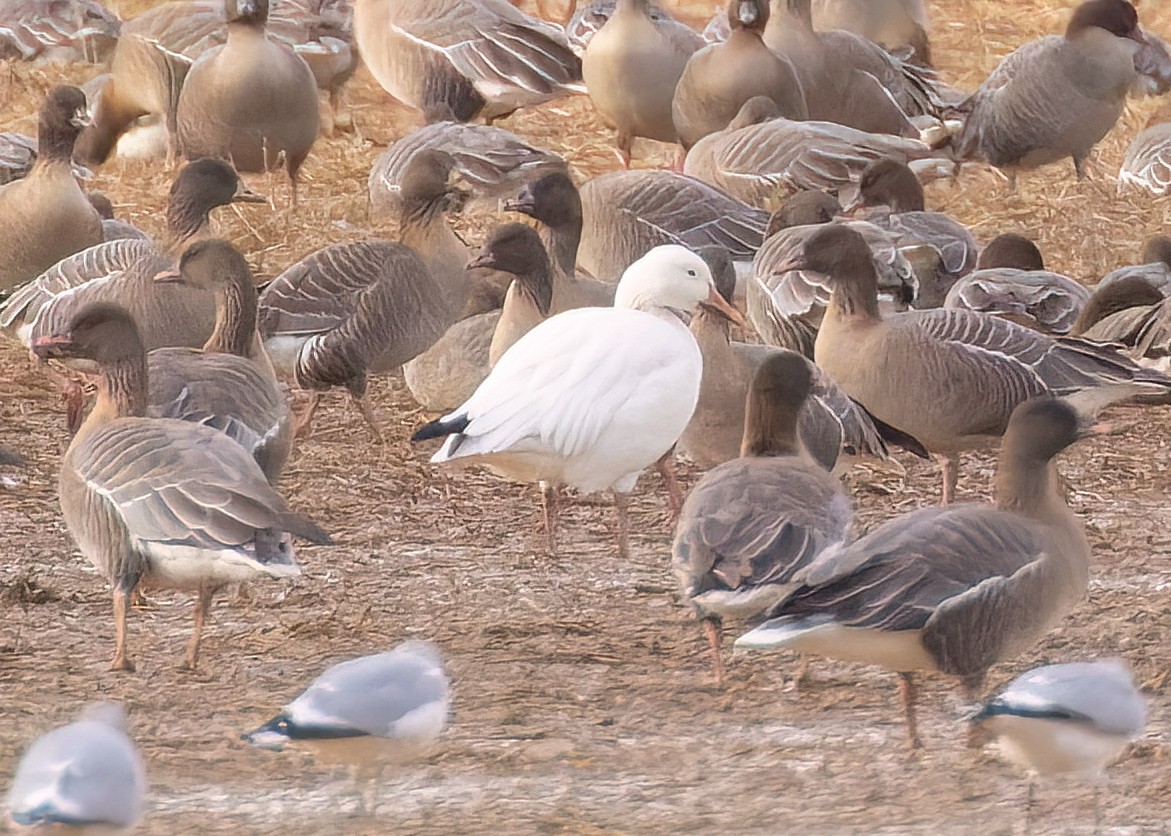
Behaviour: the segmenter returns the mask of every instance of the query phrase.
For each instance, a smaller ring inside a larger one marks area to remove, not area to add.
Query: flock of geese
[[[91,0],[14,0],[0,9],[0,57],[105,62],[109,71],[83,87],[56,86],[43,98],[36,139],[0,133],[0,329],[32,350],[65,391],[71,441],[60,466],[59,503],[72,538],[113,588],[115,670],[134,671],[125,625],[133,599],[146,584],[193,590],[198,600],[183,666],[195,669],[213,594],[227,585],[300,574],[292,538],[328,546],[328,524],[287,507],[278,481],[323,392],[343,387],[377,439],[383,434],[365,396],[370,377],[402,368],[412,395],[439,417],[416,430],[413,441],[443,440],[431,461],[475,465],[540,488],[548,550],[557,550],[564,489],[614,494],[617,554],[627,556],[628,498],[645,469],[658,468],[676,524],[672,565],[710,643],[715,677],[723,680],[722,622],[749,622],[737,648],[778,649],[881,666],[899,673],[909,742],[917,748],[914,673],[946,672],[977,694],[990,667],[1032,647],[1085,596],[1091,555],[1081,520],[1068,508],[1053,460],[1075,441],[1103,431],[1095,416],[1112,403],[1169,403],[1171,238],[1152,237],[1138,265],[1104,277],[1095,290],[1048,270],[1036,244],[1011,230],[983,246],[958,221],[927,208],[922,185],[983,161],[1008,175],[1068,159],[1081,179],[1093,148],[1117,122],[1127,97],[1171,89],[1171,56],[1126,0],[1087,0],[1072,11],[1065,31],[1020,46],[970,95],[949,87],[932,68],[926,11],[917,0],[730,0],[701,35],[648,0],[595,0],[558,24],[529,16],[501,0],[270,0],[177,0],[122,22]],[[397,223],[398,240],[372,238],[313,251],[259,289],[246,258],[208,228],[217,207],[259,200],[238,173],[284,170],[297,213],[299,172],[320,133],[350,123],[344,87],[360,56],[382,88],[425,122],[372,162],[368,185],[372,216]],[[1121,661],[1054,664],[1022,675],[973,718],[1031,771],[1097,774],[1144,728],[1144,703]],[[414,643],[337,665],[248,740],[266,746],[294,739],[377,750],[434,740],[447,724],[450,690],[436,649]],[[143,808],[144,773],[117,706],[101,705],[31,745],[8,797],[14,822],[133,825]],[[678,144],[674,170],[619,170],[577,184],[563,158],[493,124],[514,111],[575,93],[589,93],[627,169],[639,139]],[[942,463],[942,503],[890,519],[860,538],[852,532],[852,501],[835,473],[856,456],[887,458],[895,446]],[[182,160],[167,200],[165,241],[112,217],[109,200],[83,190],[83,172],[117,155]],[[1171,186],[1171,131],[1154,124],[1134,139],[1119,179],[1161,195]],[[960,453],[999,446],[994,503],[954,504]],[[449,224],[453,214],[488,204],[536,222],[500,224],[473,254]],[[673,470],[677,451],[708,471],[685,498]],[[79,374],[97,379],[97,400],[87,414]]]

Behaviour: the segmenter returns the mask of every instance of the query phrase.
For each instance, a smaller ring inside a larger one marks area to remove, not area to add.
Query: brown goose
[[[925,211],[925,198],[922,184],[906,164],[895,159],[886,158],[871,162],[861,174],[856,201],[845,209],[847,213],[862,207],[861,217],[891,231],[898,239],[900,248],[913,264],[923,262],[912,251],[925,247],[932,251],[927,262],[930,272],[922,267],[917,270],[920,284],[915,306],[924,308],[941,306],[955,281],[973,270],[978,257],[979,245],[966,228],[944,213]]]
[[[861,36],[896,54],[910,48],[909,60],[923,67],[930,67],[932,63],[928,33],[929,20],[924,0],[814,0],[812,7],[812,24],[817,31],[844,30]]]
[[[780,117],[770,98],[756,97],[747,101],[725,130],[712,133],[697,142],[687,154],[683,172],[707,182],[752,205],[765,206],[779,194],[810,190],[840,190],[856,184],[867,164],[887,157],[904,161],[926,181],[954,175],[955,163],[942,157],[920,140],[865,132],[831,122],[795,121]]]
[[[177,136],[180,149],[186,158],[215,157],[230,159],[237,170],[250,172],[270,170],[282,166],[288,174],[295,203],[298,172],[316,139],[319,123],[316,84],[308,65],[288,45],[270,38],[264,29],[269,10],[269,0],[224,0],[228,26],[227,43],[206,52],[191,66],[179,96],[176,114]]]
[[[1079,180],[1084,176],[1084,159],[1119,119],[1127,93],[1136,77],[1134,62],[1135,42],[1144,43],[1134,6],[1126,0],[1089,0],[1076,8],[1063,36],[1049,36],[1028,43],[1008,55],[962,107],[969,113],[955,145],[963,158],[980,158],[1007,172],[1014,185],[1016,169],[1031,169],[1071,157]]]
[[[977,690],[991,665],[1012,658],[1038,641],[1086,594],[1090,550],[1081,520],[1065,505],[1060,480],[1052,459],[1080,436],[1079,415],[1068,403],[1044,396],[1017,405],[1001,446],[996,479],[996,503],[927,508],[896,518],[805,570],[801,587],[769,613],[770,620],[736,640],[736,646],[754,649],[784,647],[843,660],[879,665],[899,672],[910,746],[920,747],[915,720],[913,671],[941,672],[962,678],[968,690]]]
[[[423,112],[430,122],[437,111],[464,122],[480,115],[489,120],[581,89],[581,63],[569,47],[561,27],[525,15],[503,0],[356,0],[354,7],[354,32],[362,58],[379,84],[399,102]]]
[[[209,214],[214,208],[234,202],[265,202],[264,198],[248,190],[228,164],[208,158],[190,163],[180,171],[171,188],[166,211],[166,219],[169,242],[165,247],[150,241],[125,239],[100,244],[62,260],[12,296],[0,311],[0,326],[13,332],[28,346],[38,334],[61,333],[82,306],[96,300],[114,301],[128,309],[140,325],[140,334],[149,350],[165,346],[201,347],[211,333],[215,322],[215,307],[212,295],[178,285],[156,285],[152,279],[159,271],[172,269],[184,245],[208,232]]]
[[[7,0],[0,9],[0,60],[8,60],[100,63],[105,61],[117,42],[122,21],[96,0]]]
[[[467,195],[447,182],[454,163],[450,154],[427,149],[414,157],[402,176],[400,196],[400,243],[378,240],[332,245],[315,252],[288,268],[266,288],[260,299],[259,329],[276,369],[314,395],[301,424],[309,422],[319,393],[335,386],[345,386],[376,438],[382,438],[365,397],[368,375],[394,370],[431,347],[456,320],[467,299],[469,285],[465,276],[466,250],[444,218],[444,213],[460,207]]]
[[[275,485],[290,454],[293,434],[291,413],[257,333],[257,291],[246,261],[230,243],[216,239],[197,241],[182,254],[177,270],[157,274],[155,282],[180,282],[215,294],[217,312],[215,329],[201,350],[186,348],[162,348],[148,353],[148,416],[158,418],[172,418],[199,423],[225,432],[253,456],[271,484]]]
[[[746,101],[755,96],[772,98],[782,116],[798,121],[810,118],[803,91],[795,69],[787,59],[772,52],[761,38],[769,17],[768,0],[730,0],[727,13],[733,29],[725,42],[706,46],[691,56],[676,87],[672,104],[672,117],[679,140],[684,149],[689,149],[704,136],[726,128]]]
[[[815,381],[807,360],[790,352],[776,352],[763,361],[755,372],[746,395],[740,457],[715,467],[694,487],[683,506],[674,538],[672,564],[687,599],[695,608],[713,653],[713,668],[717,683],[723,680],[720,627],[724,617],[747,618],[769,611],[800,586],[794,579],[825,550],[845,541],[852,518],[851,504],[838,481],[808,454],[799,438],[798,427],[803,405],[812,394]]]
[[[868,248],[861,236],[847,228],[829,224],[807,240],[801,264],[829,275],[833,292],[815,343],[815,360],[848,395],[852,396],[877,418],[913,436],[942,461],[944,479],[943,504],[954,498],[959,452],[991,445],[1003,433],[1015,407],[1032,396],[1078,394],[1099,406],[1137,396],[1164,397],[1171,389],[1171,380],[1158,373],[1139,368],[1114,348],[1067,337],[1057,340],[1000,318],[965,311],[937,309],[905,312],[883,317],[877,304],[877,280]]]
[[[0,227],[4,232],[5,245],[0,250],[0,293],[33,279],[61,259],[102,241],[101,219],[74,177],[71,160],[75,140],[86,122],[86,99],[80,88],[59,85],[49,92],[39,111],[37,159],[27,176],[0,187]]]
[[[1171,307],[1162,293],[1148,282],[1132,275],[1098,287],[1088,301],[1073,329],[1074,333],[1088,340],[1117,344],[1125,347],[1126,353],[1140,365],[1166,372],[1171,366]]]
[[[619,0],[608,20],[589,41],[582,58],[583,80],[597,110],[604,120],[617,129],[616,147],[623,165],[629,168],[633,138],[640,137],[671,143],[678,141],[672,117],[672,101],[675,89],[690,57],[705,45],[702,37],[692,29],[668,16],[652,17],[649,0]]]
[[[500,317],[494,330],[488,356],[489,368],[494,367],[502,355],[519,339],[552,314],[553,278],[551,263],[537,233],[526,224],[512,223],[499,226],[492,231],[479,254],[469,262],[469,267],[489,267],[509,273],[515,277],[508,290]]]
[[[1159,233],[1148,238],[1143,245],[1138,264],[1124,266],[1112,271],[1102,278],[1098,285],[1100,289],[1125,278],[1139,278],[1159,290],[1165,295],[1171,292],[1171,237]]]
[[[66,523],[83,552],[114,587],[116,645],[112,670],[135,670],[126,650],[126,617],[130,595],[141,582],[196,590],[195,627],[183,666],[194,669],[198,659],[201,634],[214,592],[221,586],[262,576],[287,577],[300,574],[288,535],[296,535],[322,545],[330,542],[328,535],[306,517],[291,512],[244,449],[219,431],[190,422],[145,417],[148,387],[146,351],[131,315],[116,306],[101,302],[82,309],[59,337],[40,337],[33,348],[43,358],[83,357],[101,369],[98,401],[63,457],[58,491]]]
[[[962,309],[999,316],[1041,332],[1057,335],[1080,332],[1072,330],[1090,295],[1089,291],[1073,279],[1045,270],[1041,253],[1029,238],[1008,232],[997,237],[980,252],[975,271],[958,280],[947,293],[943,307]]]

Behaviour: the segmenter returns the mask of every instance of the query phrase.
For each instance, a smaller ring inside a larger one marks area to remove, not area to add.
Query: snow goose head
[[[745,325],[744,317],[722,297],[715,286],[710,268],[699,255],[680,245],[662,245],[651,250],[628,267],[618,284],[615,296],[615,307],[636,309],[648,312],[669,311],[681,317],[689,316],[702,306],[721,313],[736,324]]]

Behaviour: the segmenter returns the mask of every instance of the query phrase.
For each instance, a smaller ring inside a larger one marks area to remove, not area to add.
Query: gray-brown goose
[[[439,111],[465,122],[479,115],[489,120],[581,89],[581,66],[559,26],[525,15],[504,0],[356,0],[354,8],[354,34],[363,60],[381,86],[398,101],[427,115]]]
[[[733,29],[725,42],[706,46],[691,56],[676,87],[672,104],[673,123],[683,149],[689,149],[702,137],[725,128],[735,117],[745,102],[756,96],[764,96],[773,100],[782,116],[796,120],[810,118],[801,84],[791,62],[768,49],[761,37],[769,18],[768,0],[730,0],[727,13]]]
[[[64,454],[58,493],[66,523],[82,551],[113,586],[116,641],[113,670],[135,670],[126,650],[126,617],[130,596],[140,582],[196,591],[195,627],[183,665],[193,669],[197,665],[202,630],[214,592],[223,585],[264,577],[287,577],[299,574],[289,534],[320,544],[330,543],[328,535],[307,518],[290,511],[244,448],[217,430],[185,421],[145,417],[149,382],[145,349],[131,315],[114,305],[98,303],[82,309],[59,337],[40,337],[33,349],[43,358],[83,357],[100,368],[99,400]]]
[[[1072,332],[1088,340],[1122,345],[1129,356],[1141,365],[1166,372],[1171,366],[1171,307],[1162,293],[1147,281],[1136,276],[1122,278],[1107,285],[1099,286],[1090,297]]]
[[[183,156],[190,160],[208,156],[230,159],[237,170],[249,172],[263,171],[283,167],[287,171],[295,203],[298,172],[317,138],[319,121],[316,82],[307,64],[288,45],[270,38],[264,29],[269,10],[269,0],[225,0],[228,34],[226,43],[201,55],[188,72],[179,95],[176,114],[177,138]]]
[[[27,176],[0,187],[0,226],[4,231],[5,244],[0,250],[0,294],[33,279],[61,259],[102,241],[101,219],[76,180],[72,168],[72,156],[75,140],[87,121],[87,106],[84,94],[77,87],[59,86],[50,90],[39,111],[37,159]]]
[[[926,508],[892,520],[804,571],[803,586],[769,613],[770,620],[736,640],[736,647],[757,649],[783,647],[838,659],[879,665],[899,672],[909,740],[913,748],[921,746],[915,722],[913,671],[940,672],[960,677],[971,691],[978,688],[991,665],[1014,657],[1037,642],[1081,600],[1088,586],[1090,550],[1081,521],[1066,505],[1053,458],[1082,434],[1077,411],[1061,399],[1042,397],[1023,402],[1014,411],[1000,450],[996,479],[996,503]]]
[[[618,0],[611,16],[589,41],[582,58],[583,80],[599,114],[617,130],[616,147],[623,165],[629,168],[633,138],[640,137],[671,143],[677,142],[677,133],[672,116],[672,102],[675,90],[689,58],[705,45],[701,35],[670,17],[652,17],[649,0]]]
[[[1096,287],[1100,289],[1125,278],[1139,278],[1157,289],[1165,295],[1171,293],[1171,237],[1157,233],[1145,240],[1141,251],[1138,264],[1122,266],[1112,271],[1103,277]]]
[[[896,159],[886,158],[871,162],[861,174],[856,201],[845,211],[861,209],[860,216],[891,231],[898,239],[900,248],[913,264],[922,264],[922,259],[913,251],[924,246],[932,251],[926,267],[918,266],[917,273],[920,284],[915,306],[924,308],[941,306],[955,281],[973,270],[979,254],[979,247],[974,237],[965,227],[944,213],[926,211],[924,190],[919,180],[906,164]]]
[[[708,471],[685,500],[675,532],[672,565],[687,600],[693,605],[710,644],[716,681],[723,681],[720,632],[723,618],[749,618],[771,610],[800,585],[793,580],[824,551],[845,541],[852,518],[852,506],[839,481],[811,457],[800,440],[798,430],[803,405],[811,395],[815,384],[808,361],[796,354],[778,351],[764,360],[756,371],[746,394],[740,456]]]
[[[217,314],[215,328],[202,349],[162,348],[148,353],[149,388],[147,414],[151,417],[170,418],[196,422],[225,432],[253,456],[271,484],[276,485],[290,453],[293,436],[292,416],[256,330],[257,314],[257,293],[250,269],[241,254],[227,241],[211,239],[194,242],[183,254],[176,271],[159,273],[154,281],[178,281],[215,294]]]
[[[1015,407],[1028,398],[1044,394],[1066,395],[1075,393],[1098,406],[1138,396],[1165,397],[1171,389],[1171,378],[1137,366],[1114,348],[1074,338],[1054,339],[1001,318],[960,310],[930,309],[883,316],[878,309],[876,275],[866,243],[854,230],[829,224],[807,240],[802,263],[829,276],[833,291],[816,340],[814,358],[836,383],[877,418],[913,436],[942,461],[944,478],[943,503],[954,499],[959,452],[991,445],[1003,434]]]
[[[746,288],[747,314],[759,336],[767,344],[790,349],[812,358],[814,340],[831,293],[829,278],[824,274],[797,266],[808,240],[826,223],[845,225],[862,235],[871,252],[883,307],[892,311],[905,309],[917,296],[918,282],[911,265],[899,250],[897,239],[887,231],[869,222],[836,218],[842,208],[836,198],[822,192],[797,192],[785,199],[771,218],[764,242],[755,256]]]
[[[980,252],[975,270],[957,281],[947,293],[943,307],[963,309],[996,315],[1041,332],[1056,335],[1079,333],[1073,328],[1090,296],[1089,291],[1073,279],[1044,269],[1044,261],[1037,246],[1027,237],[1007,232],[995,238]]]
[[[519,339],[552,314],[553,287],[553,271],[548,255],[536,231],[523,223],[512,223],[499,226],[492,231],[479,254],[469,262],[469,267],[490,267],[513,275],[498,322],[494,330],[488,357],[489,367],[494,367],[502,355]]]
[[[0,11],[0,60],[100,63],[105,61],[115,45],[119,36],[121,21],[97,0],[7,0]]]
[[[375,240],[327,246],[289,267],[268,286],[260,298],[259,328],[272,361],[280,373],[315,395],[302,423],[309,421],[318,393],[339,385],[347,389],[375,437],[382,437],[365,397],[368,375],[395,370],[432,346],[457,319],[468,297],[469,284],[465,275],[466,249],[445,220],[444,213],[460,207],[467,195],[448,181],[454,162],[446,153],[427,149],[414,157],[402,177],[399,197],[401,242]]]
[[[1076,8],[1063,36],[1048,36],[1025,44],[1005,58],[963,107],[968,113],[956,145],[959,155],[983,160],[1015,177],[1016,170],[1033,168],[1071,157],[1079,180],[1084,176],[1084,162],[1091,150],[1119,120],[1127,93],[1136,77],[1134,53],[1143,40],[1134,6],[1125,0],[1089,0]]]
[[[866,166],[879,159],[896,158],[906,162],[925,181],[954,175],[956,165],[919,140],[864,132],[831,122],[795,121],[781,117],[770,99],[756,97],[747,101],[727,128],[704,137],[689,150],[683,171],[718,187],[745,202],[764,207],[778,195],[806,190],[849,190],[858,182]]]

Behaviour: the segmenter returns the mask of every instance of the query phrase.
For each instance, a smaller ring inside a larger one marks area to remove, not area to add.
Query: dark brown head
[[[1147,42],[1139,27],[1137,11],[1133,5],[1125,0],[1089,0],[1076,8],[1066,29],[1066,38],[1072,38],[1092,27],[1103,29],[1118,37],[1128,38],[1141,43]]]
[[[859,182],[859,202],[865,206],[874,206],[885,205],[895,212],[925,211],[924,191],[920,182],[913,172],[906,164],[894,159],[886,158],[872,163],[864,170]]]
[[[193,243],[181,254],[177,270],[161,272],[154,277],[156,281],[166,283],[181,283],[193,287],[217,292],[230,287],[255,287],[249,266],[239,251],[228,241],[220,239],[204,239]]]
[[[491,268],[512,274],[522,290],[533,300],[542,314],[549,314],[552,300],[552,274],[550,261],[542,241],[534,229],[524,223],[507,223],[494,229],[478,255],[469,262],[468,269],[480,267]]]
[[[108,197],[102,192],[88,192],[86,196],[91,204],[103,220],[110,220],[114,219],[114,212],[112,203]]]
[[[77,87],[68,85],[60,85],[51,89],[39,111],[38,134],[38,156],[47,160],[66,161],[71,160],[74,143],[84,127],[89,124],[88,104],[84,92]]]
[[[1042,396],[1025,401],[1016,407],[1008,423],[1001,447],[1001,466],[1006,458],[1011,457],[1022,464],[1043,465],[1078,439],[1082,434],[1082,428],[1077,411],[1066,401],[1049,396]]]
[[[1080,335],[1097,323],[1114,314],[1131,308],[1155,305],[1163,300],[1163,294],[1149,282],[1137,276],[1126,276],[1101,287],[1094,292],[1086,303],[1070,331],[1072,335]]]
[[[772,120],[782,116],[776,103],[772,98],[765,96],[755,96],[744,102],[737,114],[727,126],[727,130],[731,131]]]
[[[407,163],[400,178],[399,189],[405,209],[411,213],[424,209],[449,210],[458,211],[466,200],[467,194],[450,184],[451,175],[456,165],[456,160],[451,154],[437,149],[425,148],[414,154]]]
[[[798,420],[802,407],[812,391],[813,377],[808,360],[795,352],[780,350],[767,357],[757,371],[747,394],[744,433],[741,450],[741,456],[785,455],[797,452],[797,432]]]
[[[835,217],[841,214],[842,208],[837,198],[825,192],[810,190],[795,193],[784,200],[770,218],[764,238],[769,237],[784,229],[796,226],[828,223]]]
[[[225,15],[227,22],[232,23],[265,24],[269,15],[269,0],[225,0]]]
[[[727,248],[721,245],[706,245],[695,250],[709,267],[715,287],[723,299],[731,305],[734,304],[734,297],[737,279],[734,265]]]
[[[518,212],[529,216],[552,228],[556,228],[571,224],[580,224],[582,219],[582,206],[579,191],[567,174],[562,172],[552,172],[534,181],[526,183],[516,197],[505,200],[503,206],[505,210]]]
[[[1171,237],[1159,234],[1149,237],[1144,243],[1141,256],[1141,263],[1148,264],[1156,262],[1162,262],[1171,268]]]
[[[31,349],[41,359],[79,358],[93,361],[102,367],[146,357],[136,324],[127,310],[112,303],[101,302],[88,305],[78,312],[64,333],[37,337]]]
[[[249,190],[230,164],[219,159],[203,158],[188,163],[179,173],[171,187],[166,212],[168,228],[174,236],[181,238],[194,234],[207,222],[210,212],[215,208],[234,202],[265,203],[264,197]]]
[[[833,292],[831,303],[846,315],[862,314],[876,318],[880,316],[877,299],[878,279],[870,249],[862,235],[844,224],[832,223],[825,225],[808,237],[800,251],[789,261],[779,266],[778,270],[808,270],[824,274]]]
[[[769,0],[730,0],[727,10],[729,23],[732,30],[743,29],[762,32],[767,24],[769,16]]]
[[[1045,270],[1042,254],[1034,242],[1028,237],[1013,233],[1005,233],[996,237],[979,253],[976,270],[1002,268],[1009,268],[1030,271]]]

